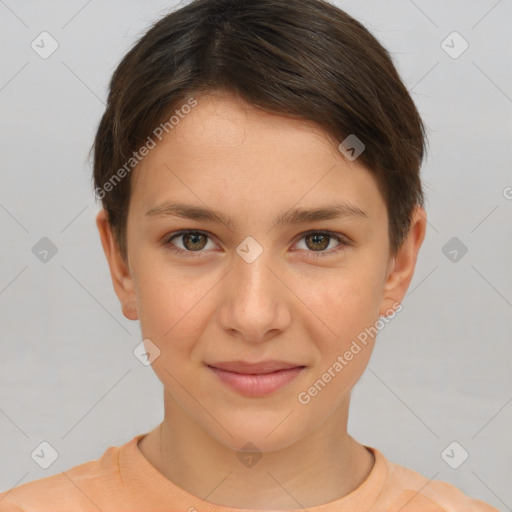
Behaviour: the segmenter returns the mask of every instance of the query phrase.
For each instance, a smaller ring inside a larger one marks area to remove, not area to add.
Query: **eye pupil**
[[[316,246],[316,249],[320,250],[324,250],[329,244],[329,240],[330,236],[328,235],[315,233],[310,235],[306,236],[306,240],[314,240],[313,244],[321,243],[320,247]]]
[[[188,233],[183,235],[183,240],[184,246],[191,250],[201,250],[206,245],[205,241],[205,237],[203,234],[199,233]],[[198,241],[202,236],[203,240],[203,244],[199,243]],[[190,247],[188,243],[190,240],[192,243],[192,247]],[[197,247],[198,242],[200,247]]]

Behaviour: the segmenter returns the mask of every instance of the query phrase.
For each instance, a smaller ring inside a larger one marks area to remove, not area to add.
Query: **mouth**
[[[281,361],[266,361],[259,363],[249,363],[241,361],[233,361],[231,362],[217,363],[207,366],[220,380],[224,385],[244,396],[253,397],[266,396],[282,388],[296,378],[307,366],[289,363]]]

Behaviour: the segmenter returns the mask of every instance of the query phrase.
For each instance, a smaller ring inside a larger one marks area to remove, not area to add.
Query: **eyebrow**
[[[352,217],[367,219],[369,215],[358,207],[345,202],[314,208],[294,208],[282,213],[276,218],[273,227],[289,224],[299,224],[325,220],[338,219]],[[148,210],[144,215],[146,217],[162,217],[175,216],[187,219],[206,221],[225,224],[229,227],[232,219],[222,214],[205,207],[177,202],[166,202]]]

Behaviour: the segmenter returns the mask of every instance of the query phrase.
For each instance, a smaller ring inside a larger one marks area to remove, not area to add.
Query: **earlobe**
[[[406,293],[412,279],[419,251],[425,237],[426,231],[426,212],[421,206],[417,206],[412,213],[409,233],[394,258],[389,270],[388,270],[383,291],[383,299],[381,303],[379,313],[386,316],[391,310],[396,309],[397,305],[401,303]]]
[[[134,302],[133,302],[126,304],[122,303],[122,311],[124,316],[128,319],[133,320],[137,320],[138,318],[138,314],[137,309]]]
[[[133,280],[127,263],[123,259],[114,237],[107,217],[107,213],[105,209],[101,209],[96,216],[96,223],[99,233],[102,245],[109,267],[114,290],[121,304],[123,315],[130,320],[138,320],[138,313],[136,305],[136,298],[133,284]]]

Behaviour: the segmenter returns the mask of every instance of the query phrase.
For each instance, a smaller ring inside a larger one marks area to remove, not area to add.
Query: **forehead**
[[[297,202],[333,202],[337,199],[350,199],[370,211],[385,207],[372,175],[361,163],[344,159],[338,149],[325,131],[313,122],[264,112],[230,95],[216,93],[196,97],[197,103],[142,161],[132,175],[132,199],[134,207],[147,209],[172,197],[176,199],[184,195],[198,203],[224,205],[230,204],[236,209],[247,210],[251,204],[268,207],[276,203],[287,203],[290,207]]]

